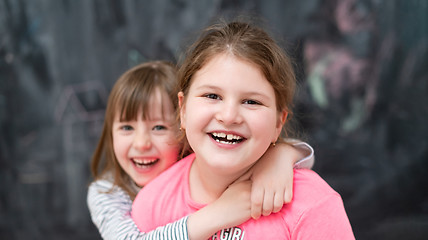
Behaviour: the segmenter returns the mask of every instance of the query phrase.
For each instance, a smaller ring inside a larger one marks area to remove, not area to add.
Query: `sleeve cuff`
[[[299,169],[310,169],[313,167],[315,160],[314,151],[312,147],[307,143],[306,142],[298,141],[294,142],[294,140],[291,144],[295,147],[300,149],[307,153],[309,153],[302,159],[301,159],[295,163],[294,168]]]

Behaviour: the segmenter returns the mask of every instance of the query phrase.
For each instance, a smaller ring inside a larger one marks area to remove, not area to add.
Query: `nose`
[[[150,149],[152,145],[151,138],[151,137],[147,130],[140,130],[136,132],[133,143],[134,147],[139,150],[145,150]]]
[[[217,120],[222,123],[226,125],[229,125],[238,124],[242,122],[242,118],[240,110],[239,105],[231,101],[227,102],[225,102],[220,106],[216,115]]]

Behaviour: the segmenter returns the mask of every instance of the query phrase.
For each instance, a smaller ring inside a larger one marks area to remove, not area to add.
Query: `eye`
[[[256,105],[260,105],[262,104],[258,101],[250,99],[246,100],[245,101],[244,99],[243,104]]]
[[[120,129],[126,131],[130,131],[134,129],[132,126],[128,125],[124,125],[120,127]]]
[[[217,100],[221,99],[219,95],[211,93],[207,94],[205,94],[204,97],[211,99]]]
[[[167,130],[168,129],[167,126],[161,125],[157,125],[153,127],[152,130],[158,131],[163,130]]]

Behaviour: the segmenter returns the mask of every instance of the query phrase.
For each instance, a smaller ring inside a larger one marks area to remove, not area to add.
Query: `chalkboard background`
[[[220,15],[229,16],[244,12],[261,16],[277,36],[289,44],[282,45],[296,58],[300,90],[296,100],[296,116],[307,136],[307,141],[315,148],[316,162],[314,169],[341,194],[357,239],[425,239],[428,235],[428,14],[428,0],[233,0],[200,1],[174,0],[140,1],[136,0],[0,0],[0,239],[100,239],[99,234],[91,222],[86,204],[87,185],[91,179],[89,171],[89,160],[100,133],[106,100],[113,84],[122,72],[140,62],[157,59],[177,60],[183,48],[201,28]]]

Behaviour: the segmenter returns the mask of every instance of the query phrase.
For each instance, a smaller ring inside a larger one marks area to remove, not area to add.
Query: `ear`
[[[277,124],[275,130],[275,140],[274,138],[273,142],[277,142],[276,141],[280,135],[283,127],[286,121],[288,114],[288,112],[284,110],[278,113],[278,117]]]
[[[185,127],[185,105],[184,100],[185,102],[184,93],[180,91],[177,96],[178,96],[178,100],[180,112],[180,127],[183,129],[185,129],[186,125]]]

